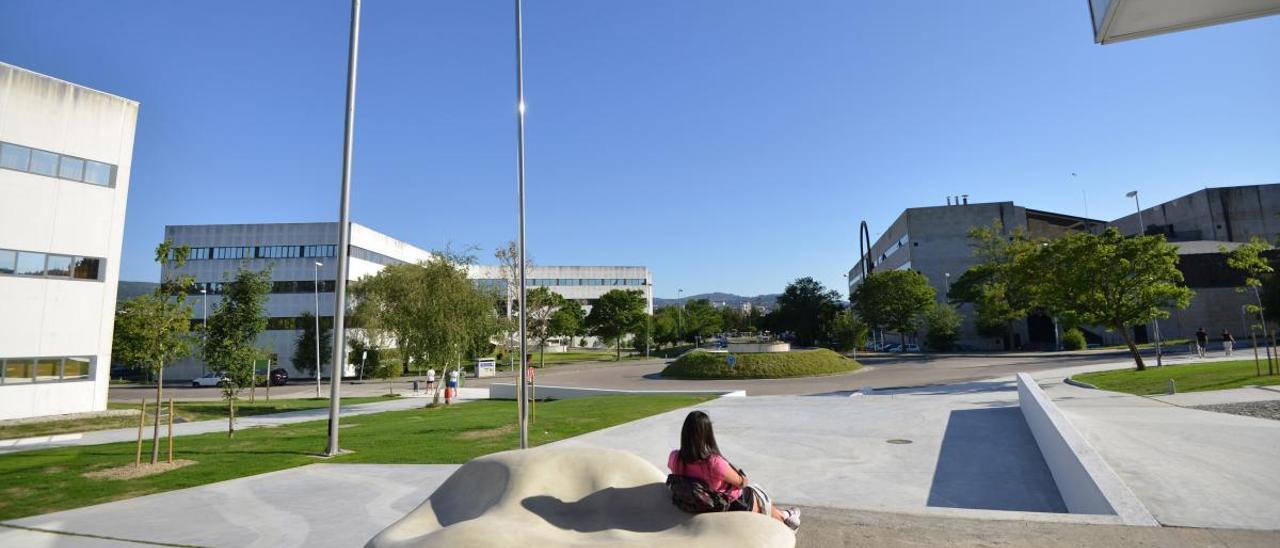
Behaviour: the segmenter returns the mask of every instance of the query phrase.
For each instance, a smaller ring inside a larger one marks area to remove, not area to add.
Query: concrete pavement
[[[136,441],[137,428],[118,429],[7,440],[0,440],[0,454],[28,451],[58,447],[77,446]],[[329,408],[325,407],[280,413],[242,417],[236,419],[237,429],[271,426],[328,419]],[[341,417],[354,416],[421,407],[426,404],[426,397],[405,397],[386,401],[343,406],[339,410]],[[211,420],[174,424],[174,436],[185,436],[227,431],[227,423],[225,419]],[[459,390],[458,403],[489,398],[487,389],[464,388]]]

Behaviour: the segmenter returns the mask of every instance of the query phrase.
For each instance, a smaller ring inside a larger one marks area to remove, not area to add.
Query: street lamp
[[[949,281],[950,277],[950,273],[945,271],[944,275],[945,287],[946,294],[949,295],[950,288]]]
[[[1135,207],[1137,212],[1138,230],[1135,236],[1142,237],[1145,233],[1145,224],[1143,219],[1137,190],[1127,192],[1125,196],[1135,200]],[[1158,319],[1152,321],[1155,342],[1157,363],[1157,367],[1162,366],[1162,353],[1160,333]]]
[[[315,271],[314,284],[313,288],[315,297],[314,327],[315,351],[315,368],[316,390],[316,398],[321,398],[321,368],[320,331],[319,316],[320,318],[319,305],[319,283],[318,270],[324,264],[316,260],[314,263]]]
[[[682,321],[683,311],[684,305],[682,296],[683,290],[682,288],[678,290],[678,314],[677,319],[678,335],[681,341],[683,341],[683,334]]]
[[[202,349],[207,343],[207,288],[202,286],[200,292],[202,295]],[[202,360],[202,376],[207,373],[207,362]]]
[[[528,448],[528,403],[526,395],[528,391],[527,334],[526,236],[525,209],[525,112],[523,70],[523,35],[522,0],[515,0],[516,77],[517,107],[517,156],[518,196],[518,246],[520,307],[518,324],[520,353],[520,369],[518,399],[519,431],[520,449]]]

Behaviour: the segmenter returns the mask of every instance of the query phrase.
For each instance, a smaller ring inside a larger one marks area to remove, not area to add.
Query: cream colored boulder
[[[776,520],[750,511],[692,515],[675,508],[665,485],[666,475],[634,454],[616,450],[544,447],[529,450],[504,452],[473,459],[450,476],[423,504],[378,534],[366,545],[373,548],[498,546],[528,548],[550,546],[793,547],[796,540],[791,530]]]

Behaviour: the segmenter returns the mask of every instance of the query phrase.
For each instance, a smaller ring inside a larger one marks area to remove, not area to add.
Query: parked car
[[[891,343],[884,346],[880,351],[887,352],[896,352],[900,351],[901,345],[898,343]]]
[[[271,385],[276,386],[284,385],[288,382],[289,378],[287,371],[283,368],[276,368],[270,371],[270,381]]]
[[[903,347],[902,351],[907,352],[920,352],[920,347],[916,344],[908,344]]]
[[[220,373],[212,372],[202,376],[192,379],[192,387],[211,387],[220,386],[229,381],[228,378]]]

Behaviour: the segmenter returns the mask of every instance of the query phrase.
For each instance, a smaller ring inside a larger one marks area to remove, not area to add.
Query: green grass
[[[607,351],[574,351],[554,353],[548,351],[542,358],[546,366],[550,366],[595,361],[615,361],[616,353],[612,350]],[[622,361],[638,359],[643,357],[642,353],[638,356],[628,354],[632,351],[624,349],[622,355]],[[533,350],[530,365],[540,365],[540,354]]]
[[[1076,380],[1091,384],[1105,390],[1141,395],[1166,393],[1168,380],[1173,378],[1178,392],[1188,392],[1237,388],[1249,385],[1265,385],[1280,384],[1280,375],[1270,376],[1265,374],[1267,366],[1264,358],[1261,363],[1262,376],[1256,376],[1255,362],[1250,360],[1221,361],[1167,366],[1158,368],[1148,365],[1147,369],[1140,372],[1133,369],[1114,370],[1083,374],[1072,376]]]
[[[175,438],[175,459],[194,459],[198,464],[135,480],[92,480],[83,476],[84,472],[132,464],[136,446],[126,443],[64,448],[0,455],[0,521],[200,485],[319,462],[313,455],[325,447],[327,424],[322,420],[276,427],[245,429],[230,440],[222,433]],[[341,463],[460,463],[485,454],[518,447],[515,401],[485,400],[449,407],[393,411],[342,419],[341,447],[354,453],[323,461]],[[599,397],[536,403],[536,420],[529,428],[530,445],[540,445],[709,400],[709,396],[672,395],[628,396]]]
[[[1160,341],[1162,348],[1186,348],[1193,340],[1189,338],[1182,338],[1180,339],[1169,339]],[[1117,345],[1111,345],[1088,348],[1088,350],[1128,350],[1127,344],[1119,344]],[[1155,342],[1147,342],[1149,343],[1137,344],[1135,346],[1140,349],[1155,349]]]
[[[686,379],[737,379],[776,378],[830,375],[855,371],[862,366],[858,363],[826,348],[800,351],[771,353],[737,353],[735,367],[728,367],[727,354],[698,351],[687,354],[668,365],[662,372],[663,377]]]
[[[111,416],[51,421],[0,426],[0,439],[10,439],[133,427],[139,424],[136,416]],[[307,398],[303,399],[276,399],[269,402],[259,399],[253,404],[243,401],[237,403],[237,416],[251,416],[325,407],[330,404],[327,398]],[[227,406],[225,401],[200,401],[196,402],[175,402],[175,422],[188,422],[227,418]],[[348,405],[387,400],[386,396],[342,398],[342,405]],[[140,404],[109,402],[108,409],[138,409]],[[148,425],[153,424],[151,419],[154,407],[148,406]]]

